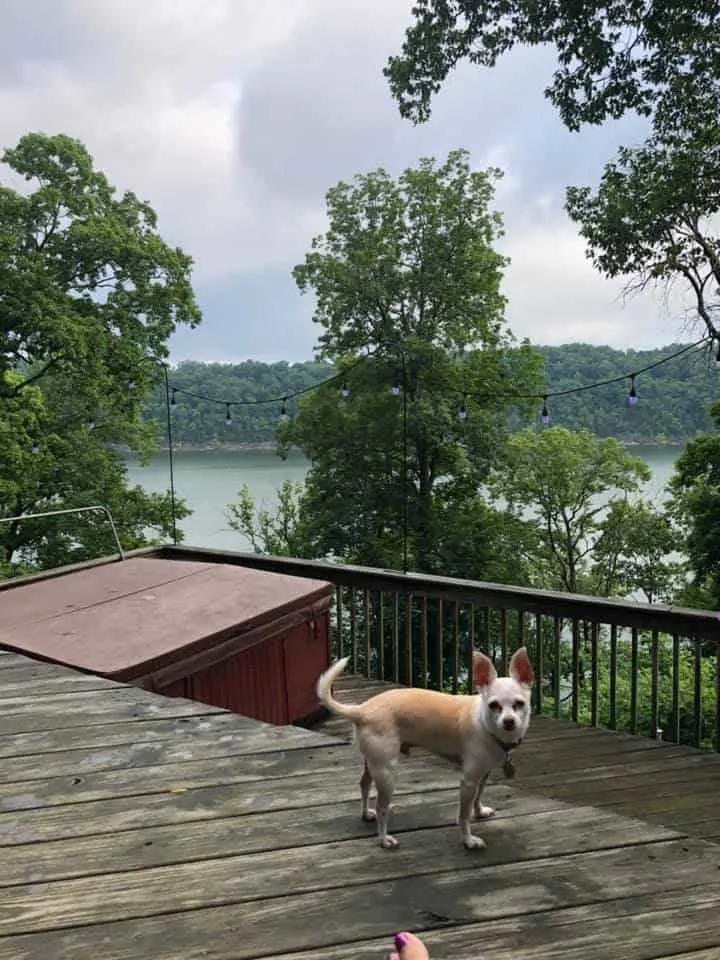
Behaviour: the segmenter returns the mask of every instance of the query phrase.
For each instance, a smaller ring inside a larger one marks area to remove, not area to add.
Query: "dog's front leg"
[[[481,838],[474,835],[471,828],[471,815],[478,790],[479,780],[477,775],[468,770],[464,770],[460,786],[460,797],[458,821],[464,846],[468,849],[481,849],[486,847],[485,841]]]
[[[495,811],[492,807],[486,806],[481,803],[481,799],[482,793],[488,778],[489,774],[486,774],[477,785],[473,806],[474,817],[481,820],[488,819],[493,816]]]

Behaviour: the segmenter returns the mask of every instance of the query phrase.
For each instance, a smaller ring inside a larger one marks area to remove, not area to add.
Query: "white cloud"
[[[249,0],[44,0],[5,0],[0,50],[0,143],[11,146],[26,131],[64,132],[83,140],[111,180],[149,200],[158,212],[162,234],[194,255],[199,298],[208,304],[205,327],[182,339],[183,353],[217,351],[219,360],[230,338],[233,356],[241,356],[245,343],[255,356],[308,357],[316,336],[304,302],[284,283],[282,298],[261,290],[287,276],[324,223],[324,192],[339,179],[381,164],[395,173],[424,155],[442,156],[452,147],[468,146],[476,165],[499,164],[507,170],[496,200],[507,213],[506,249],[514,260],[508,273],[509,319],[515,332],[539,341],[586,340],[641,346],[675,339],[682,323],[664,314],[661,299],[648,296],[624,306],[618,298],[620,286],[602,281],[584,258],[583,245],[562,210],[562,185],[593,177],[627,127],[569,135],[541,96],[552,63],[547,50],[519,51],[491,73],[464,67],[455,73],[438,99],[431,124],[417,129],[400,119],[381,72],[388,54],[398,51],[409,15],[409,0],[279,0],[271,6]],[[269,324],[263,304],[277,313]]]

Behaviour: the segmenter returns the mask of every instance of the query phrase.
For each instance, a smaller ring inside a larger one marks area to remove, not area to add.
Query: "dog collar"
[[[515,777],[515,769],[511,754],[513,750],[520,746],[522,742],[522,738],[514,742],[507,743],[501,740],[489,731],[487,731],[493,741],[505,752],[505,758],[503,764],[503,773],[507,780]]]
[[[503,749],[507,756],[510,752],[518,747],[522,744],[522,738],[516,741],[508,743],[508,742],[501,740],[489,731],[487,731],[496,744]]]

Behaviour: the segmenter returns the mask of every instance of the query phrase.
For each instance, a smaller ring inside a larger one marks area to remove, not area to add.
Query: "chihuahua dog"
[[[458,765],[462,770],[458,821],[464,846],[469,849],[483,849],[486,842],[471,832],[471,816],[485,820],[494,814],[493,808],[481,804],[482,790],[493,766],[504,761],[507,775],[512,775],[510,752],[521,743],[527,732],[530,719],[530,691],[535,679],[533,669],[523,646],[511,658],[508,677],[499,677],[490,659],[477,651],[473,657],[473,686],[477,695],[454,695],[423,689],[393,689],[380,693],[359,705],[343,704],[333,697],[332,687],[347,665],[349,658],[339,660],[320,676],[317,685],[317,697],[330,711],[351,721],[354,725],[356,741],[364,757],[364,769],[360,782],[362,819],[377,821],[379,844],[387,850],[398,847],[398,840],[388,833],[388,819],[399,755],[408,754],[413,746],[425,749]],[[377,795],[375,812],[369,808],[369,792],[374,781]]]

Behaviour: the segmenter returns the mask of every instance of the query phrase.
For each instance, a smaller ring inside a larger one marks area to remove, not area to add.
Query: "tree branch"
[[[2,396],[7,399],[11,399],[19,395],[23,389],[42,378],[51,368],[59,362],[59,357],[53,357],[39,370],[29,376],[24,380],[11,389],[2,391]]]

